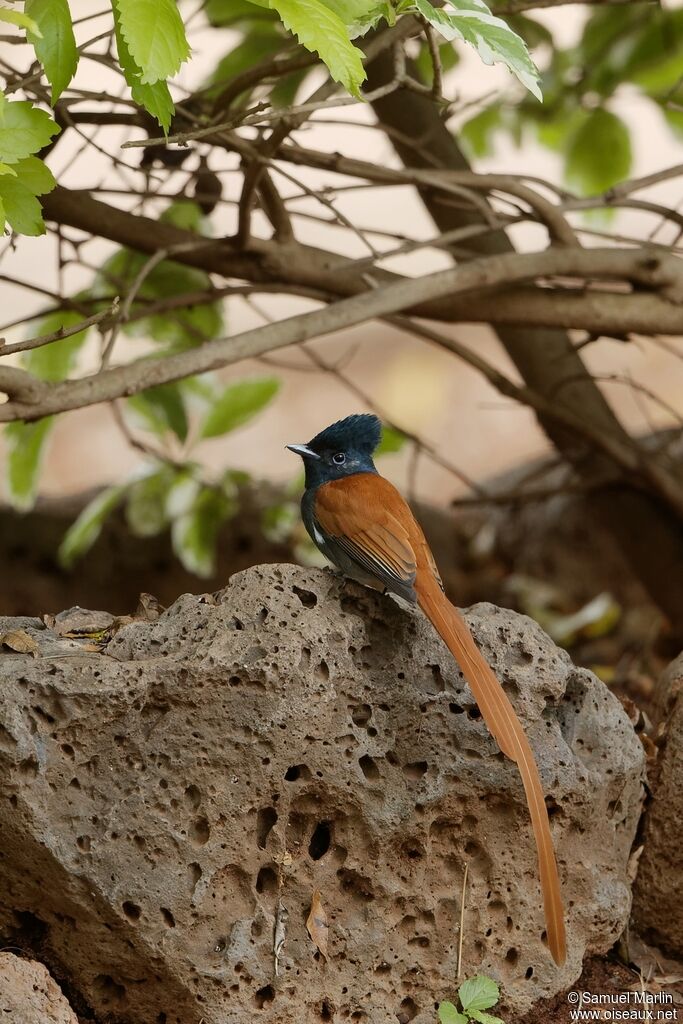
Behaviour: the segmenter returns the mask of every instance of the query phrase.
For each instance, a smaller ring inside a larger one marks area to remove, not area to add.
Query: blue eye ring
[[[337,465],[343,465],[346,460],[346,454],[342,452],[338,452],[333,455],[332,461]]]

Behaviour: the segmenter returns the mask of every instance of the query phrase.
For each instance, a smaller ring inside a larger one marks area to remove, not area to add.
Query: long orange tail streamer
[[[419,604],[459,664],[481,711],[484,721],[503,752],[518,765],[528,804],[536,844],[549,948],[556,964],[563,964],[566,957],[566,941],[563,907],[557,866],[544,796],[535,759],[526,735],[506,694],[478,648],[467,626],[458,611],[448,600],[431,574],[419,573],[416,583]]]

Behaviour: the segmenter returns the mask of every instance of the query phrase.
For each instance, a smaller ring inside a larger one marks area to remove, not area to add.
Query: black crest
[[[342,451],[355,450],[370,457],[379,444],[381,437],[381,423],[377,416],[370,414],[354,414],[332,424],[315,436],[309,443],[309,447],[321,454],[326,451]]]

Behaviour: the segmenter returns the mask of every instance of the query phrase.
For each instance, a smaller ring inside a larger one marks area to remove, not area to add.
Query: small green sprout
[[[438,1015],[440,1024],[469,1024],[473,1021],[479,1024],[504,1024],[501,1018],[485,1012],[497,1003],[500,995],[499,988],[495,981],[485,975],[479,975],[471,979],[464,981],[458,989],[459,1000],[462,1010],[458,1010],[452,1002],[444,1001],[439,1004]]]

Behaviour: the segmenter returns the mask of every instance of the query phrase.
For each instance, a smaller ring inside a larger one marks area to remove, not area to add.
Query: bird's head
[[[377,472],[371,456],[381,441],[381,423],[376,416],[369,414],[354,414],[327,427],[306,444],[290,444],[285,447],[302,457],[304,462],[307,488],[361,472]]]

